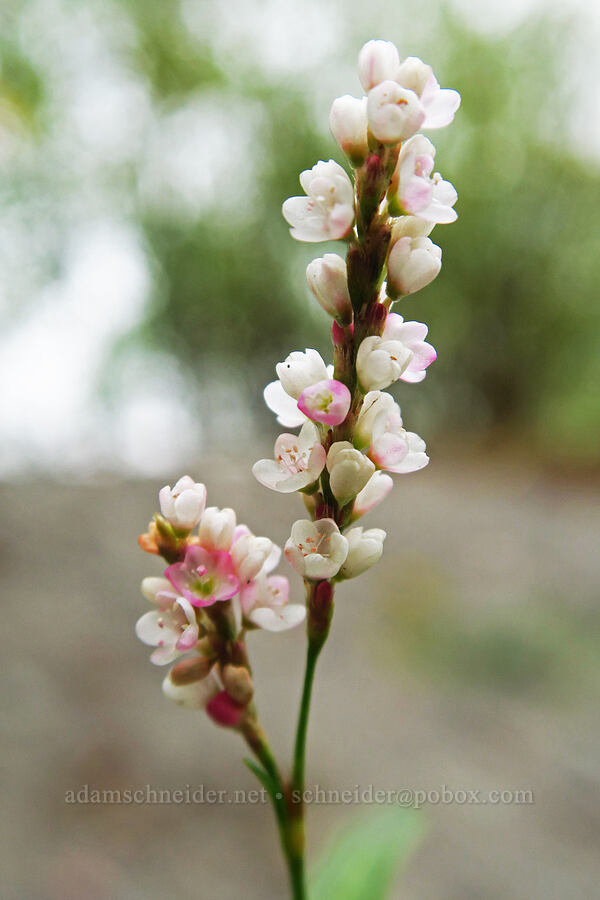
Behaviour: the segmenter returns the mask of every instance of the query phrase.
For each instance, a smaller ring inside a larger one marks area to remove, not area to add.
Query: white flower
[[[348,543],[345,537],[340,533],[337,524],[331,519],[327,518],[312,522],[308,520],[298,520],[293,524],[290,537],[286,543],[284,550],[285,556],[296,571],[305,578],[317,580],[330,578],[336,575],[346,558],[348,550]]]
[[[330,486],[332,493],[341,506],[345,505],[363,489],[375,471],[373,462],[346,440],[332,443],[327,455],[327,468],[330,474]]]
[[[402,86],[415,92],[419,98],[425,110],[426,116],[422,126],[425,129],[434,129],[444,127],[451,123],[460,104],[461,100],[460,94],[454,90],[441,88],[430,66],[425,64],[418,57],[407,57],[398,68],[395,78]]]
[[[236,526],[236,515],[234,510],[229,508],[220,509],[216,507],[209,507],[205,511],[200,521],[199,532],[200,545],[205,549],[211,551],[229,551],[233,540],[234,530]]]
[[[391,182],[392,192],[390,203],[393,210],[420,217],[432,223],[447,224],[456,220],[457,215],[453,208],[457,200],[457,194],[452,184],[443,180],[439,173],[432,174],[434,166],[435,147],[424,135],[418,134],[406,141],[400,152],[395,172]]]
[[[388,419],[397,405],[392,396],[388,393],[378,390],[371,390],[365,396],[356,423],[354,436],[355,444],[360,449],[364,449],[371,444],[373,431],[377,419],[381,417]]]
[[[396,340],[387,340],[377,336],[371,336],[363,339],[359,347],[356,362],[357,373],[363,389],[367,391],[386,388],[400,378],[412,359],[412,352],[402,343]]]
[[[265,388],[263,394],[266,405],[276,414],[278,423],[285,427],[292,428],[299,426],[307,421],[307,417],[298,409],[296,400],[289,395],[284,389],[280,381],[277,380],[268,384]]]
[[[338,578],[352,578],[361,574],[377,562],[381,557],[383,550],[383,543],[386,537],[386,531],[376,528],[365,530],[361,527],[353,527],[345,535],[348,542],[348,555],[338,574]]]
[[[276,371],[282,385],[287,394],[297,400],[305,389],[328,378],[327,366],[318,352],[313,349],[307,349],[304,353],[300,351],[293,351],[284,361],[276,365]]]
[[[247,530],[244,525],[235,530],[237,531],[230,552],[233,565],[233,569],[241,585],[255,578],[264,567],[271,555],[274,547],[273,543],[269,538],[256,536]]]
[[[354,192],[352,183],[344,169],[332,159],[327,162],[319,161],[312,169],[303,171],[300,176],[300,183],[308,196],[288,198],[283,204],[282,211],[285,218],[291,226],[290,233],[295,239],[310,242],[342,239],[351,231],[354,220]]]
[[[317,426],[306,420],[298,436],[284,433],[277,438],[274,449],[274,460],[264,459],[254,463],[252,471],[256,479],[266,487],[284,493],[297,491],[307,487],[318,479],[325,465],[326,452],[320,441]]]
[[[441,262],[442,252],[440,247],[436,245],[427,237],[412,238],[407,236],[399,239],[394,244],[388,258],[388,272],[387,279],[389,296],[408,295],[421,289],[434,280],[441,268]]]
[[[424,109],[415,93],[402,87],[395,81],[387,80],[379,84],[369,92],[367,106],[368,126],[373,135],[381,142],[395,144],[406,140],[416,134],[425,119],[425,113]]]
[[[415,383],[422,381],[425,377],[427,367],[436,360],[437,355],[433,346],[425,341],[429,328],[423,323],[411,321],[405,323],[401,314],[391,313],[387,316],[381,339],[401,342],[412,353],[410,361],[400,377],[404,382]]]
[[[204,708],[222,689],[213,668],[204,679],[183,685],[175,685],[170,678],[170,674],[165,677],[162,684],[162,688],[164,695],[183,708],[200,710]]]
[[[145,614],[138,619],[135,628],[137,637],[144,643],[157,648],[151,655],[151,662],[157,665],[163,665],[171,662],[180,655],[192,649],[198,641],[199,631],[194,608],[187,599],[174,593],[170,584],[166,579],[145,579],[142,589],[145,596],[152,597],[158,608]],[[150,581],[154,582],[148,591]]]
[[[390,476],[380,471],[376,471],[371,478],[365,487],[357,496],[352,511],[352,521],[366,514],[383,501],[393,488],[393,481]]]
[[[363,164],[368,152],[367,123],[367,98],[365,97],[359,99],[349,95],[345,95],[334,100],[331,108],[329,120],[331,132],[342,150],[355,167]]]
[[[168,486],[163,487],[159,493],[159,501],[162,515],[173,527],[187,531],[195,527],[203,513],[206,501],[206,486],[201,483],[195,483],[190,476],[182,476],[172,489]]]
[[[435,227],[435,223],[429,222],[417,216],[407,215],[403,215],[392,220],[392,228],[391,243],[392,245],[403,237],[417,238],[422,237],[427,237]]]
[[[299,624],[305,619],[306,609],[303,604],[289,604],[289,580],[283,576],[259,577],[248,585],[241,592],[241,603],[244,616],[253,624],[265,630],[274,632],[286,630]]]
[[[330,253],[321,258],[314,259],[308,266],[306,272],[307,281],[311,291],[323,309],[342,325],[348,325],[352,320],[352,306],[348,289],[346,265],[345,260],[336,254]]]
[[[379,40],[370,40],[361,48],[358,58],[358,70],[359,78],[366,93],[383,81],[395,79],[400,63],[398,51],[395,45],[391,42]]]

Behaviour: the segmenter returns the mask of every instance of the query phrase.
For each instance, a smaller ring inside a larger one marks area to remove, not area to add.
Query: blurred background
[[[360,90],[354,66],[363,41],[380,36],[433,64],[441,84],[459,89],[464,100],[453,127],[435,135],[437,167],[459,190],[458,224],[435,229],[446,265],[433,285],[402,302],[401,314],[427,322],[439,358],[423,384],[397,389],[406,424],[426,438],[432,460],[427,470],[401,479],[369,524],[388,528],[390,549],[376,570],[345,588],[321,668],[311,732],[310,779],[324,787],[533,790],[533,806],[434,806],[416,813],[425,835],[402,872],[392,897],[451,900],[596,896],[599,873],[598,589],[600,585],[600,309],[597,286],[600,252],[600,121],[597,96],[600,13],[582,0],[421,3],[170,0],[4,0],[0,13],[0,459],[2,595],[7,667],[3,688],[5,806],[1,895],[9,900],[199,897],[283,898],[286,888],[269,809],[261,806],[67,806],[64,791],[81,787],[252,787],[237,740],[162,700],[159,673],[133,635],[134,621],[145,609],[137,584],[159,564],[139,551],[135,540],[155,510],[157,489],[186,471],[208,484],[211,504],[233,506],[254,531],[284,543],[294,514],[288,501],[257,486],[249,468],[271,448],[277,425],[262,403],[262,389],[289,350],[311,346],[328,353],[329,319],[309,297],[304,272],[308,260],[336,247],[302,245],[291,240],[279,207],[298,190],[297,174],[320,158],[344,161],[326,126],[331,99]],[[303,636],[252,635],[261,711],[280,753],[290,752],[294,696],[300,689]],[[309,809],[312,857],[322,856],[340,828],[377,812],[363,807],[322,806]]]

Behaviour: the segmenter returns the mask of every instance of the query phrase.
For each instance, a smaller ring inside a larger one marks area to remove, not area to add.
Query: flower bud
[[[435,226],[435,223],[427,221],[417,216],[407,215],[403,215],[393,220],[391,240],[392,245],[397,242],[400,238],[405,237],[417,238],[420,237],[428,237]]]
[[[353,521],[369,512],[385,499],[393,487],[393,479],[388,475],[380,471],[376,471],[363,489],[356,498],[352,512],[352,519]]]
[[[162,515],[174,528],[189,532],[197,524],[204,510],[206,501],[206,488],[204,484],[194,482],[190,476],[182,476],[172,489],[168,486],[163,487],[159,493],[159,499]]]
[[[325,379],[305,389],[298,399],[298,407],[307,417],[313,421],[332,426],[341,424],[347,416],[351,402],[351,395],[349,389],[342,382],[332,379]]]
[[[379,560],[383,551],[383,543],[386,537],[386,531],[377,528],[365,530],[361,527],[354,527],[345,534],[348,541],[349,548],[347,557],[339,572],[338,577],[344,579],[356,577],[364,572]]]
[[[359,99],[349,95],[345,95],[334,100],[331,108],[329,120],[331,132],[342,150],[354,166],[360,166],[364,161],[368,152],[367,123],[367,98],[363,97]]]
[[[297,400],[306,388],[328,377],[327,368],[320,354],[315,349],[306,349],[306,352],[292,351],[284,361],[276,365],[276,371],[282,385],[287,394]]]
[[[414,92],[403,88],[394,81],[387,80],[379,84],[370,91],[367,104],[368,126],[373,135],[380,141],[384,143],[395,144],[406,140],[414,135],[419,129],[425,118],[425,113],[422,105]]]
[[[395,340],[385,340],[376,336],[371,336],[364,339],[360,344],[357,356],[356,366],[359,379],[364,391],[379,390],[384,389],[400,378],[412,359],[412,352],[402,342]]]
[[[377,419],[381,418],[387,418],[395,408],[396,404],[393,398],[389,393],[377,390],[367,392],[365,396],[357,420],[354,435],[355,445],[360,449],[365,449],[371,444],[374,426]]]
[[[199,532],[200,545],[205,549],[211,551],[230,551],[236,522],[236,515],[233,509],[225,508],[221,510],[216,507],[210,507],[205,510],[200,521]]]
[[[207,677],[215,660],[202,656],[183,660],[175,665],[170,671],[169,676],[171,683],[177,687],[191,684],[202,680]]]
[[[182,685],[176,685],[171,678],[171,673],[162,681],[162,693],[178,705],[188,709],[203,709],[218,693],[220,688],[212,671],[207,677],[202,680]]]
[[[236,727],[240,722],[243,717],[245,710],[244,705],[237,703],[226,691],[222,691],[207,702],[206,707],[206,712],[216,723],[225,727]]]
[[[350,443],[346,441],[332,443],[327,456],[327,468],[330,474],[330,488],[338,503],[343,506],[355,497],[366,485],[375,470],[374,464]]]
[[[322,258],[314,259],[308,266],[306,271],[307,281],[311,291],[323,309],[341,325],[348,325],[352,319],[352,308],[347,281],[346,263],[338,254],[328,253]]]
[[[358,58],[358,75],[363,88],[367,92],[383,81],[395,79],[400,63],[398,51],[393,43],[380,40],[370,40],[360,50]]]
[[[421,289],[434,280],[441,268],[441,261],[442,253],[441,248],[436,245],[427,237],[412,238],[407,236],[399,239],[393,246],[388,259],[388,270],[387,283],[389,296],[394,299],[398,296],[411,294]]]
[[[252,698],[254,690],[251,678],[247,669],[243,666],[236,666],[229,664],[223,668],[222,676],[225,688],[229,696],[238,703],[244,706],[248,704]]]

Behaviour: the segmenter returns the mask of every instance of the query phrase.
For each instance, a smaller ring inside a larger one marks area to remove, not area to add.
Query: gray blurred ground
[[[598,654],[600,497],[598,485],[573,482],[499,460],[457,466],[458,454],[438,455],[428,471],[398,480],[394,494],[369,520],[389,530],[387,551],[379,568],[340,589],[332,636],[320,663],[309,740],[309,781],[329,789],[373,785],[376,789],[533,790],[534,805],[433,805],[418,812],[429,821],[429,833],[405,872],[396,896],[413,900],[532,900],[593,898],[600,882]],[[136,641],[132,626],[147,606],[137,590],[142,576],[159,572],[159,561],[138,551],[135,540],[152,514],[158,484],[114,483],[91,487],[37,483],[0,487],[5,671],[2,686],[3,831],[0,896],[5,900],[150,900],[175,897],[268,900],[287,896],[270,808],[260,805],[70,805],[63,802],[67,790],[145,788],[253,788],[253,778],[241,763],[242,743],[198,715],[173,707],[160,694],[162,672],[149,664],[147,650]],[[299,631],[284,635],[255,634],[249,638],[261,715],[278,753],[289,754],[303,661],[303,634]],[[252,529],[283,542],[289,531],[291,503],[255,485],[245,463],[231,468],[223,458],[202,464],[211,504],[233,505]],[[316,858],[338,828],[377,809],[365,806],[322,805],[309,808],[310,854]]]

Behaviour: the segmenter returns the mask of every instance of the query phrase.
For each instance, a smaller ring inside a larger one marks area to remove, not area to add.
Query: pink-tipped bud
[[[221,691],[206,704],[206,713],[218,724],[224,727],[237,727],[241,721],[245,711],[245,707],[237,702],[225,691]]]

